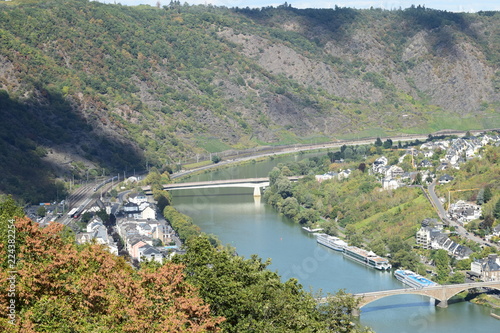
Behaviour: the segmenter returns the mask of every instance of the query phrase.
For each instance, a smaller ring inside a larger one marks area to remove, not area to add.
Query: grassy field
[[[384,230],[387,235],[399,235],[404,238],[411,237],[416,231],[420,225],[419,222],[428,217],[436,217],[434,212],[430,204],[424,196],[420,195],[412,200],[393,207],[387,210],[375,214],[366,219],[357,222],[353,225],[360,231],[371,228],[375,225],[379,226],[380,230]],[[402,215],[406,217],[402,221],[397,217]]]
[[[200,147],[211,153],[219,152],[227,150],[230,150],[232,147],[222,142],[218,139],[213,137],[208,138],[206,137],[198,137],[196,140],[196,144]]]
[[[298,136],[291,132],[287,131],[281,131],[278,133],[279,139],[277,142],[266,142],[259,140],[254,140],[258,145],[265,146],[278,146],[282,145],[305,144],[317,144],[322,143],[331,142],[332,138],[328,136],[320,135],[315,135],[306,137],[302,137]]]
[[[491,129],[500,127],[500,114],[491,113],[483,116],[463,117],[457,117],[456,115],[442,114],[437,114],[432,117],[427,127],[414,129],[420,133],[430,133],[445,129],[464,130],[462,131],[472,130]]]
[[[463,117],[459,117],[455,115],[442,113],[431,115],[427,124],[419,127],[408,128],[397,131],[392,131],[379,128],[373,128],[364,130],[354,133],[339,135],[338,138],[348,140],[359,139],[373,137],[389,137],[400,133],[411,134],[428,134],[447,129],[465,131],[472,130],[491,129],[500,128],[500,114],[496,114],[495,112],[489,112],[483,116]]]
[[[187,164],[183,165],[183,169],[188,170],[197,168],[202,167],[204,166],[213,164],[213,162],[209,160],[205,160],[207,161],[203,161],[196,163]]]
[[[379,137],[388,137],[389,135],[386,131],[380,128],[370,128],[372,129],[368,129],[352,134],[347,134],[338,136],[339,139],[350,140],[366,138]]]

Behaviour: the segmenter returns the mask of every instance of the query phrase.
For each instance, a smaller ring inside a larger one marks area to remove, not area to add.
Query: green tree
[[[216,164],[220,162],[221,160],[221,158],[217,155],[212,155],[212,159],[211,157],[212,162]]]
[[[276,193],[282,196],[282,198],[286,198],[292,196],[292,184],[290,180],[287,177],[280,175],[273,186],[276,188]]]
[[[490,186],[486,186],[484,189],[483,197],[484,203],[486,203],[490,201],[492,197],[492,193],[491,188]]]
[[[147,185],[161,185],[161,176],[157,168],[156,167],[152,167],[149,171],[149,172],[145,179],[144,178],[144,183]]]
[[[392,148],[393,142],[389,137],[383,144],[383,148],[385,149],[389,149]]]
[[[117,198],[118,194],[118,191],[114,188],[110,190],[109,193],[112,198]]]
[[[450,267],[449,266],[450,262],[448,254],[446,251],[447,250],[439,249],[432,254],[431,257],[434,261],[437,271],[437,275],[436,279],[438,283],[442,284],[446,282],[448,279],[450,271]]]
[[[316,210],[312,209],[303,209],[296,215],[295,219],[298,223],[303,225],[312,224],[316,223],[319,219],[319,214]]]
[[[349,160],[353,158],[354,156],[354,152],[352,148],[349,147],[344,150],[343,155],[346,160]]]
[[[282,208],[282,213],[286,216],[290,218],[292,218],[296,216],[299,212],[299,205],[297,201],[298,200],[293,197],[289,197],[284,200]]]
[[[353,236],[357,234],[357,232],[356,228],[353,224],[349,224],[345,227],[344,232],[345,235],[347,240],[349,241]]]
[[[315,332],[326,331],[326,327],[339,328],[335,331],[355,332],[356,327],[351,326],[352,319],[349,312],[357,306],[350,295],[345,294],[339,295],[339,299],[332,299],[328,304],[318,310],[316,302],[311,294],[305,292],[294,278],[282,283],[278,274],[267,269],[269,261],[263,262],[255,255],[248,260],[234,255],[234,249],[226,248],[214,248],[205,237],[197,237],[187,241],[187,251],[184,256],[174,256],[174,261],[185,265],[186,278],[188,282],[198,286],[200,295],[211,305],[211,309],[214,315],[223,316],[226,320],[221,326],[225,332]]]
[[[461,270],[470,270],[471,266],[472,259],[465,259],[461,260],[458,260],[455,264],[456,269]]]
[[[42,218],[46,216],[47,211],[45,207],[46,206],[39,206],[37,210],[37,215]]]
[[[489,230],[492,228],[494,221],[494,219],[492,215],[488,214],[489,215],[484,216],[484,220],[480,223],[480,228],[482,229]]]
[[[109,226],[110,224],[110,215],[104,210],[100,210],[96,212],[96,214],[103,222],[106,226]]]
[[[193,223],[191,218],[177,211],[174,207],[170,206],[166,206],[163,211],[163,215],[173,228],[179,234],[179,238],[184,242],[191,238],[195,238],[199,236],[201,232],[200,228]]]
[[[321,314],[321,320],[324,321],[329,332],[370,332],[369,328],[359,328],[352,324],[354,319],[352,315],[354,311],[358,310],[358,308],[361,299],[348,294],[343,290],[339,290],[336,294],[327,296],[327,302],[319,305],[319,311]]]
[[[411,251],[411,247],[408,243],[404,242],[402,238],[398,236],[393,236],[395,237],[390,238],[387,245],[391,254],[392,254],[396,253],[400,251]]]
[[[499,198],[495,205],[493,211],[493,215],[496,219],[500,219],[500,200]]]
[[[400,250],[396,252],[391,256],[391,262],[394,266],[396,268],[400,267],[403,268],[409,269],[415,271],[419,271],[419,259],[418,254],[410,250]]]
[[[305,208],[311,208],[314,204],[314,199],[315,199],[314,195],[308,192],[303,196],[302,201],[302,203]]]
[[[281,170],[279,168],[275,167],[274,167],[269,174],[269,178],[270,186],[276,185],[275,184],[278,178],[281,174]]]
[[[159,210],[162,211],[166,208],[165,207],[170,205],[171,203],[171,196],[169,192],[162,189],[163,190],[154,190],[153,193],[153,197],[157,204]]]
[[[464,274],[459,272],[455,272],[455,273],[449,276],[448,281],[449,284],[458,284],[465,283],[465,276]],[[470,266],[469,267],[470,269]]]
[[[387,252],[386,246],[384,242],[381,238],[371,242],[369,245],[370,250],[380,255],[384,256]]]
[[[413,183],[415,185],[421,185],[422,183],[422,174],[419,172],[418,172]]]
[[[351,236],[349,240],[349,244],[353,246],[361,247],[363,244],[363,238],[361,234],[357,233],[356,233],[352,235]]]
[[[83,214],[82,215],[80,221],[85,224],[89,222],[92,217],[92,213],[91,213],[87,211]]]
[[[476,203],[479,205],[481,205],[485,203],[484,200],[484,190],[485,192],[484,188],[481,188],[478,193],[476,199]]]

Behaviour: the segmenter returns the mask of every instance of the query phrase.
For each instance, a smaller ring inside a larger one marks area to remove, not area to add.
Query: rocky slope
[[[226,149],[242,149],[259,145],[310,142],[352,136],[388,135],[407,132],[427,133],[444,128],[466,129],[498,127],[500,98],[500,13],[490,12],[471,14],[450,13],[417,7],[398,11],[335,9],[295,9],[289,6],[256,10],[205,6],[185,6],[174,3],[160,8],[146,6],[130,7],[77,0],[55,1],[18,1],[0,4],[0,85],[3,101],[10,106],[2,109],[3,127],[0,149],[6,166],[26,152],[39,151],[32,157],[61,177],[80,176],[88,170],[104,167],[110,170],[140,168],[147,164],[163,167]],[[12,180],[0,182],[2,190],[11,189],[22,176],[6,169]],[[72,168],[63,166],[65,159]]]

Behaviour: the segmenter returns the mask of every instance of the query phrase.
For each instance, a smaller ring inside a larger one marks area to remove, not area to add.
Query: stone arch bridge
[[[450,298],[463,291],[475,288],[490,288],[500,290],[500,281],[493,281],[489,282],[481,282],[460,284],[448,285],[442,285],[420,288],[421,289],[411,288],[390,290],[373,292],[355,294],[353,295],[361,298],[359,309],[366,305],[379,299],[393,295],[408,294],[414,294],[427,296],[436,300],[436,306],[446,308],[448,305],[448,301]],[[359,315],[359,310],[358,313],[354,313],[355,315]]]

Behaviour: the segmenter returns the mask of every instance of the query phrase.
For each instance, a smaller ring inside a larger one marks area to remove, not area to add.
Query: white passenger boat
[[[419,289],[424,287],[437,286],[438,284],[412,271],[408,270],[400,270],[400,269],[395,271],[394,275],[398,280],[407,285],[411,287]]]
[[[317,241],[318,243],[327,247],[334,250],[343,252],[344,250],[348,245],[346,242],[337,237],[325,234],[317,234]]]
[[[354,246],[349,246],[345,248],[344,253],[345,256],[358,262],[379,270],[389,270],[392,266],[386,258],[381,257],[370,251],[365,250]]]

